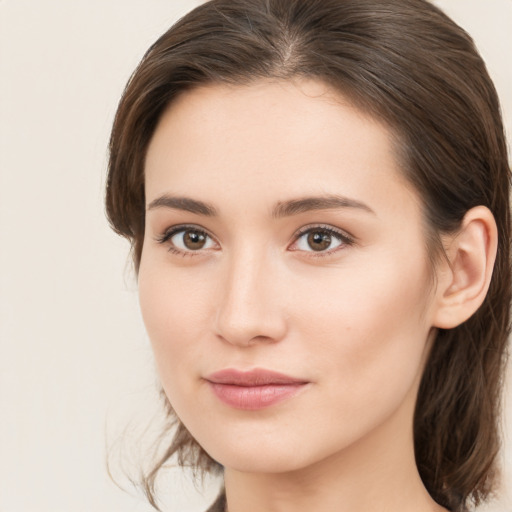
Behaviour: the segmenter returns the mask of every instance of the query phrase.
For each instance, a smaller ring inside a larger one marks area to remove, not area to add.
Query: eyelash
[[[294,234],[294,240],[292,245],[298,242],[302,236],[313,231],[317,231],[322,233],[326,233],[339,241],[340,245],[336,248],[324,251],[303,251],[310,253],[308,257],[323,257],[328,256],[348,246],[354,245],[355,239],[351,236],[330,226],[324,225],[310,225],[302,228]],[[175,235],[181,232],[185,232],[189,230],[198,232],[213,240],[215,239],[205,230],[195,225],[177,225],[167,230],[162,234],[156,237],[156,241],[160,244],[166,244]],[[169,252],[184,257],[191,257],[201,255],[201,250],[196,251],[192,250],[184,251],[169,243]],[[293,249],[295,252],[299,249]]]
[[[165,244],[175,235],[180,232],[193,231],[200,233],[213,240],[214,239],[208,232],[201,228],[195,225],[178,225],[168,229],[160,236],[156,237],[156,241],[161,244]],[[184,257],[190,257],[197,256],[201,254],[201,250],[195,251],[190,250],[188,251],[184,251],[179,249],[170,243],[169,245],[168,251],[174,254]]]
[[[355,238],[342,231],[327,225],[310,225],[302,228],[294,234],[294,240],[293,244],[297,243],[301,237],[308,233],[318,231],[316,232],[326,233],[339,241],[340,245],[336,248],[323,251],[304,251],[309,253],[308,257],[326,257],[355,244]]]

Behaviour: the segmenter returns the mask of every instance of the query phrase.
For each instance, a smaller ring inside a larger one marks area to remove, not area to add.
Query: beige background
[[[157,408],[152,358],[138,311],[136,287],[127,262],[127,245],[109,232],[102,206],[108,133],[116,106],[127,78],[150,43],[178,17],[200,2],[191,0],[0,0],[0,479],[0,512],[123,512],[151,510],[141,498],[124,493],[110,481],[105,468],[106,438],[115,457],[129,464],[130,453],[121,451],[119,439],[126,425],[130,425],[124,436],[129,440],[137,439]],[[500,92],[509,135],[512,131],[512,0],[439,0],[440,4],[475,37]],[[176,512],[199,511],[212,496],[211,486],[201,498],[176,471],[167,476]],[[509,378],[505,451],[507,489],[489,511],[512,511],[512,391]]]

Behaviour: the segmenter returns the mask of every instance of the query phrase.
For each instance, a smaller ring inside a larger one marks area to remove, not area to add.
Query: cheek
[[[202,353],[200,345],[196,341],[203,338],[206,327],[206,295],[202,279],[187,279],[183,272],[172,272],[157,265],[145,265],[143,259],[139,273],[139,298],[142,315],[146,329],[152,345],[159,374],[166,392],[170,392],[175,383],[182,386],[186,379],[185,371],[193,372],[196,367],[194,363],[200,359]]]
[[[297,318],[300,318],[303,344],[314,342],[308,351],[313,368],[324,368],[329,374],[329,381],[333,383],[331,401],[339,392],[352,403],[354,408],[383,405],[383,398],[400,401],[422,371],[426,342],[430,328],[427,311],[429,306],[429,270],[422,257],[401,264],[392,259],[387,266],[383,257],[380,265],[364,265],[356,272],[347,271],[339,274],[337,279],[332,277],[319,284],[310,300],[299,309]],[[295,295],[300,296],[304,293],[299,291]]]

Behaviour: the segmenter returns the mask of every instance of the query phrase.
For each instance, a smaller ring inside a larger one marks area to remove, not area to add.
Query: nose
[[[286,335],[287,323],[283,304],[279,297],[283,283],[279,276],[279,270],[271,258],[246,250],[245,255],[233,254],[231,260],[226,262],[220,287],[219,302],[217,308],[215,326],[216,335],[231,344],[245,347],[261,343],[271,343],[279,341]]]

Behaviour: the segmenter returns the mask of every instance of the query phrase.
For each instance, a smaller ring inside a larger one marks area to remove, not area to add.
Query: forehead
[[[385,196],[398,187],[409,194],[413,193],[399,169],[394,148],[394,134],[388,127],[358,110],[342,95],[320,82],[311,79],[293,82],[263,81],[244,86],[206,85],[181,94],[163,114],[149,146],[146,161],[146,193],[148,201],[164,191],[189,195],[191,190],[210,201],[212,193],[220,200],[233,195],[245,194],[246,200],[254,196],[272,201],[279,201],[285,193],[291,196],[315,193],[340,193],[351,196],[366,195],[367,200],[376,195]]]

